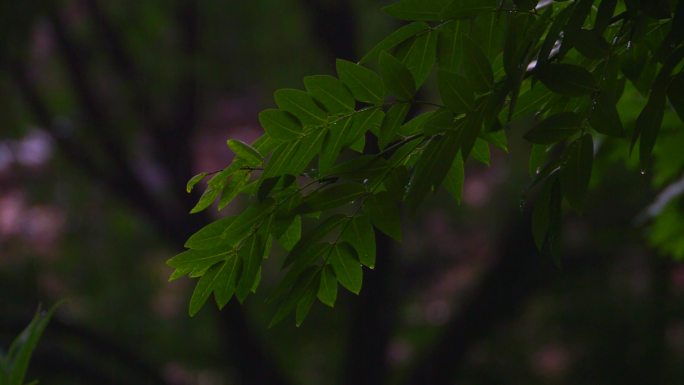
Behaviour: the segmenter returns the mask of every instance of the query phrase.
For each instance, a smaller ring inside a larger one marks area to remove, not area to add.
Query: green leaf
[[[592,111],[589,117],[589,121],[592,127],[597,131],[603,134],[616,137],[625,137],[624,129],[617,110],[615,101],[610,94],[602,92],[597,98],[592,107]]]
[[[316,247],[317,243],[335,229],[349,219],[345,216],[338,213],[327,218],[321,222],[304,236],[297,243],[290,252],[283,263],[283,267],[286,267],[302,259],[307,257],[312,248]]]
[[[233,251],[225,247],[220,247],[207,250],[187,250],[166,261],[167,265],[177,270],[177,272],[173,274],[169,280],[171,281],[181,277],[181,276],[195,272],[202,272],[229,256]]]
[[[206,302],[209,297],[214,290],[217,283],[219,282],[217,278],[221,272],[225,269],[226,264],[224,263],[219,266],[215,266],[209,269],[199,280],[193,292],[189,305],[189,315],[192,316],[196,315]]]
[[[348,145],[347,138],[351,137],[350,133],[353,127],[353,121],[352,117],[348,117],[338,120],[332,124],[331,124],[322,145],[322,150],[319,159],[319,170],[321,174],[326,174],[337,158],[340,152],[345,145]]]
[[[290,251],[297,243],[301,238],[302,225],[301,216],[296,215],[292,221],[283,233],[278,239],[279,244],[286,250]]]
[[[241,266],[242,259],[233,253],[222,265],[216,276],[216,282],[214,286],[214,295],[215,301],[219,309],[223,309],[232,297],[235,291],[237,280],[238,272]]]
[[[336,301],[337,295],[337,277],[336,277],[333,269],[330,265],[326,265],[323,269],[321,273],[320,282],[317,295],[318,299],[324,304],[330,307],[334,307]]]
[[[585,134],[568,146],[561,168],[561,186],[564,195],[572,207],[579,209],[581,207],[585,197],[591,175],[593,158],[594,154],[593,141],[590,134]]]
[[[555,251],[558,247],[560,232],[561,210],[560,183],[555,175],[549,178],[542,188],[533,209],[532,216],[532,231],[534,240],[538,250],[543,251],[548,250]]]
[[[370,219],[374,226],[387,235],[398,241],[401,241],[401,224],[400,211],[396,201],[397,197],[392,196],[386,192],[381,192],[366,199],[363,207],[363,211]]]
[[[223,237],[224,231],[232,224],[236,217],[234,216],[219,219],[205,226],[189,237],[184,246],[187,248],[192,249],[204,250],[219,247],[226,247],[232,244],[233,240]]]
[[[363,274],[361,265],[358,259],[357,259],[355,250],[346,242],[335,244],[330,252],[329,261],[340,284],[351,292],[358,295],[361,289]]]
[[[462,198],[462,194],[464,181],[464,164],[462,156],[457,155],[454,159],[449,169],[443,182],[442,183],[444,187],[455,200],[460,204]]]
[[[638,138],[640,139],[639,146],[640,163],[642,167],[646,167],[650,158],[650,155],[654,146],[663,121],[665,105],[665,100],[664,96],[660,96],[652,93],[648,101],[636,120],[632,144]]]
[[[413,211],[428,193],[435,190],[443,181],[454,159],[458,152],[460,141],[460,133],[456,132],[449,132],[440,137],[434,137],[426,146],[417,162],[407,189],[407,203]]]
[[[361,215],[351,219],[342,235],[342,239],[352,245],[355,249],[359,257],[360,262],[364,265],[372,269],[375,265],[376,253],[376,246],[374,230],[367,216]]]
[[[316,128],[314,131],[307,134],[301,140],[294,143],[284,143],[275,150],[270,160],[266,165],[262,177],[265,178],[287,174],[298,175],[307,167],[312,160],[320,151],[323,140],[328,130]]]
[[[493,87],[494,77],[490,62],[485,54],[479,46],[469,37],[465,36],[463,40],[463,68],[466,78],[470,83],[472,89],[478,93],[484,93],[488,91]]]
[[[325,189],[315,192],[304,198],[300,206],[294,210],[298,213],[308,213],[329,210],[345,205],[367,194],[365,186],[358,183],[339,183]]]
[[[446,108],[441,108],[430,115],[429,119],[426,120],[422,127],[424,134],[427,136],[443,133],[450,130],[454,130],[455,126],[454,119],[454,115],[452,111]]]
[[[352,144],[365,136],[365,133],[369,131],[377,134],[384,118],[384,112],[378,108],[370,108],[357,112],[352,118],[352,125],[351,130],[348,131],[344,140],[345,145]]]
[[[304,125],[320,125],[325,123],[327,119],[327,114],[317,105],[309,94],[304,91],[295,89],[279,89],[274,94],[274,99],[279,108],[292,114],[300,120]]]
[[[534,9],[538,2],[538,0],[514,0],[517,9],[523,11],[529,11],[533,9]]]
[[[285,291],[281,297],[283,299],[280,304],[276,313],[269,324],[269,328],[274,326],[283,319],[295,309],[300,301],[307,293],[310,289],[311,284],[315,285],[314,281],[317,275],[318,268],[311,265],[310,267],[296,275],[294,278],[294,284]]]
[[[426,21],[441,20],[444,12],[453,0],[403,0],[383,8],[383,11],[392,16],[404,20],[422,20]]]
[[[684,121],[684,74],[680,74],[674,77],[671,82],[668,88],[667,95],[670,102],[681,120]]]
[[[450,23],[445,25],[439,29],[438,34],[437,55],[438,59],[439,69],[456,73],[461,67],[463,56],[462,32],[464,28],[465,21],[453,21]]]
[[[31,357],[53,314],[59,303],[46,312],[38,308],[32,320],[29,324],[12,343],[7,354],[6,358],[8,373],[0,373],[0,376],[7,376],[8,385],[22,385],[24,381]]]
[[[374,72],[367,68],[349,61],[337,59],[336,64],[337,74],[340,79],[350,90],[355,98],[360,101],[375,104],[380,104],[384,101],[385,89],[381,78]]]
[[[304,78],[304,84],[307,91],[327,109],[331,113],[346,113],[354,110],[355,106],[355,101],[353,97],[350,93],[338,79],[332,76],[326,75],[309,76]]]
[[[580,117],[576,114],[572,112],[560,112],[545,119],[537,124],[524,135],[525,139],[533,143],[542,144],[550,144],[558,142],[571,136],[579,131],[582,123]]]
[[[385,51],[380,53],[379,60],[379,64],[380,74],[387,89],[400,99],[405,100],[411,100],[416,90],[416,86],[412,76],[408,69],[398,60],[393,56]]]
[[[587,95],[597,91],[598,87],[595,79],[592,74],[583,67],[571,64],[547,64],[535,70],[535,75],[547,88],[556,93],[569,96],[578,96]]]
[[[388,109],[380,129],[380,134],[378,140],[378,144],[381,150],[386,148],[387,145],[397,137],[399,128],[404,121],[410,109],[411,105],[408,103],[399,103],[393,105]]]
[[[238,256],[241,260],[242,271],[235,290],[235,294],[239,301],[242,303],[254,285],[264,254],[265,239],[258,233],[253,234],[255,235],[248,237],[238,252]]]
[[[429,75],[436,60],[437,46],[437,40],[438,34],[435,30],[422,34],[413,39],[412,43],[403,50],[398,51],[396,55],[410,72],[414,79],[416,88],[420,88]]]
[[[417,116],[402,125],[398,130],[398,134],[404,136],[409,136],[421,133],[426,122],[429,121],[434,113],[434,111],[428,111]]]
[[[211,206],[216,199],[222,190],[209,186],[203,193],[195,206],[191,209],[190,213],[192,214],[200,212]]]
[[[310,284],[307,288],[305,292],[300,299],[297,304],[295,312],[296,316],[295,320],[296,319],[295,323],[297,327],[301,326],[306,317],[307,317],[312,305],[315,300],[318,288],[314,284]]]
[[[375,60],[382,51],[388,51],[399,44],[420,33],[429,29],[429,25],[423,22],[413,22],[399,28],[386,37],[372,48],[358,63],[363,64]]]
[[[283,140],[294,140],[301,136],[303,132],[303,128],[300,122],[293,116],[289,113],[278,109],[267,109],[259,112],[259,121],[262,127],[268,135],[276,139]]]
[[[592,59],[600,59],[609,55],[610,51],[610,45],[603,37],[600,31],[581,29],[576,32],[575,38],[573,40],[573,45],[577,51],[586,57]]]
[[[360,110],[353,116],[344,118],[337,121],[331,125],[323,143],[323,148],[320,155],[319,162],[319,169],[321,174],[327,174],[329,169],[332,167],[340,152],[344,147],[351,146],[364,139],[366,132],[370,130],[376,132],[382,123],[384,113],[380,110],[376,108]]]
[[[471,157],[476,160],[488,166],[490,165],[490,151],[488,143],[484,140],[478,137],[475,143],[471,152]]]
[[[453,19],[472,18],[482,14],[487,14],[496,11],[498,3],[498,0],[452,0],[444,11],[442,17],[445,19]]]
[[[186,188],[186,192],[189,193],[191,192],[195,185],[205,178],[208,174],[209,173],[203,172],[192,177],[187,183]]]
[[[455,113],[461,113],[471,111],[474,107],[474,93],[470,87],[469,82],[461,76],[455,73],[443,70],[438,71],[438,86],[440,95],[444,104]]]
[[[237,157],[245,161],[248,166],[254,167],[260,165],[263,161],[263,156],[254,148],[248,144],[239,140],[233,139],[229,139],[227,142],[228,147],[235,153]]]

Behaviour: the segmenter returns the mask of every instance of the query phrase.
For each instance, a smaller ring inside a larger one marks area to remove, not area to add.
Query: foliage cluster
[[[666,111],[672,109],[684,119],[684,76],[681,71],[684,54],[684,3],[664,0],[499,1],[495,0],[402,0],[383,9],[387,14],[407,22],[372,48],[358,63],[339,59],[336,63],[337,76],[317,75],[304,78],[304,89],[279,89],[273,94],[277,108],[264,110],[258,115],[265,134],[251,145],[233,139],[227,142],[236,159],[225,168],[213,174],[193,213],[206,209],[218,200],[218,209],[224,208],[241,193],[250,201],[244,211],[209,224],[187,240],[186,251],[167,261],[175,270],[170,279],[186,276],[199,278],[188,308],[193,316],[212,294],[221,308],[234,296],[241,302],[259,286],[262,265],[271,253],[273,242],[288,253],[281,265],[285,275],[269,297],[275,305],[274,324],[295,311],[297,325],[302,323],[316,299],[328,306],[334,306],[339,285],[355,294],[362,289],[363,268],[375,267],[375,230],[401,240],[401,209],[413,212],[428,195],[442,186],[459,202],[464,178],[464,164],[469,158],[488,164],[492,145],[507,151],[510,135],[521,135],[530,145],[530,192],[535,196],[531,228],[539,250],[557,257],[560,252],[560,228],[564,210],[581,210],[590,182],[594,160],[609,143],[625,143],[638,157],[641,170],[652,169],[651,156],[657,142],[670,133],[660,130]],[[643,98],[635,123],[627,122],[616,108],[625,94],[634,93]],[[188,182],[188,191],[209,174],[203,172]],[[515,131],[521,121],[531,128],[522,133]],[[435,100],[421,100],[421,96],[439,94]]]

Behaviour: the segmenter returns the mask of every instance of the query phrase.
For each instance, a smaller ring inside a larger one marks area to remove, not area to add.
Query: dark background
[[[269,261],[261,290],[241,307],[233,301],[221,313],[210,303],[192,320],[186,310],[194,282],[184,279],[170,283],[164,261],[180,251],[186,238],[205,223],[236,210],[239,202],[220,213],[187,214],[199,195],[185,193],[185,182],[195,173],[220,169],[231,160],[224,140],[230,137],[251,141],[259,135],[257,112],[271,105],[271,92],[280,87],[301,87],[302,76],[333,72],[335,57],[353,60],[398,24],[380,13],[381,1],[287,0],[120,0],[18,1],[0,0],[0,345],[5,347],[30,319],[39,302],[48,305],[66,297],[36,352],[29,375],[45,384],[525,384],[676,384],[684,378],[684,266],[648,247],[648,229],[634,220],[655,197],[650,176],[611,158],[595,166],[595,179],[585,212],[566,217],[561,267],[535,252],[530,236],[527,204],[521,195],[528,183],[526,146],[519,128],[509,131],[511,154],[493,149],[491,165],[468,164],[462,205],[458,206],[442,192],[429,199],[416,217],[405,216],[403,243],[379,237],[377,270],[366,273],[360,298],[344,292],[333,311],[317,304],[303,326],[295,329],[293,319],[267,330],[266,326],[274,310],[263,302],[277,275],[277,261]]]

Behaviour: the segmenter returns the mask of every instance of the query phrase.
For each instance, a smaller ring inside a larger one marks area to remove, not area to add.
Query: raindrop
[[[535,174],[538,174],[536,175],[540,174],[541,170],[541,167],[537,167],[535,171]]]
[[[369,179],[367,178],[365,178],[362,183],[365,184],[367,184],[369,181]]]
[[[631,49],[632,47],[632,42],[631,40],[627,42],[626,47],[627,49]]]
[[[642,169],[641,168],[640,173],[641,175],[645,175],[646,173],[646,171]]]
[[[526,205],[526,201],[527,202],[525,198],[521,198],[519,203],[519,207],[521,211],[524,211]]]

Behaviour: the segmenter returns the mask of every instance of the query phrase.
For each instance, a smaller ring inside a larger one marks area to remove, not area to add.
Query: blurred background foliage
[[[170,270],[163,262],[179,250],[187,236],[222,213],[187,215],[197,196],[184,194],[185,181],[196,172],[218,170],[231,160],[224,141],[229,137],[250,141],[260,135],[256,112],[268,106],[274,88],[299,87],[303,75],[333,72],[334,58],[356,59],[396,25],[378,9],[386,2],[318,0],[186,0],[160,1],[45,0],[0,2],[0,341],[3,347],[29,322],[38,302],[50,304],[64,298],[35,354],[28,377],[49,384],[401,384],[497,383],[518,384],[609,384],[678,383],[684,376],[684,266],[671,257],[684,255],[681,198],[668,200],[657,223],[650,225],[648,212],[682,175],[684,134],[676,114],[668,112],[665,129],[672,134],[654,150],[660,174],[639,170],[636,161],[626,163],[628,148],[606,146],[595,164],[593,186],[584,213],[566,218],[562,267],[536,254],[529,232],[527,203],[520,197],[530,179],[526,171],[528,147],[521,139],[524,128],[514,126],[509,133],[510,155],[493,149],[490,165],[468,164],[462,205],[457,206],[443,193],[435,195],[414,218],[406,217],[403,243],[380,239],[377,269],[367,274],[360,298],[345,293],[334,310],[316,307],[302,328],[288,322],[267,330],[271,310],[258,293],[242,306],[232,302],[222,313],[207,305],[193,320],[185,309],[192,286],[188,279],[167,283]],[[620,111],[626,122],[633,121],[646,99],[633,89],[620,102]],[[267,286],[278,276],[276,262],[263,275]]]

